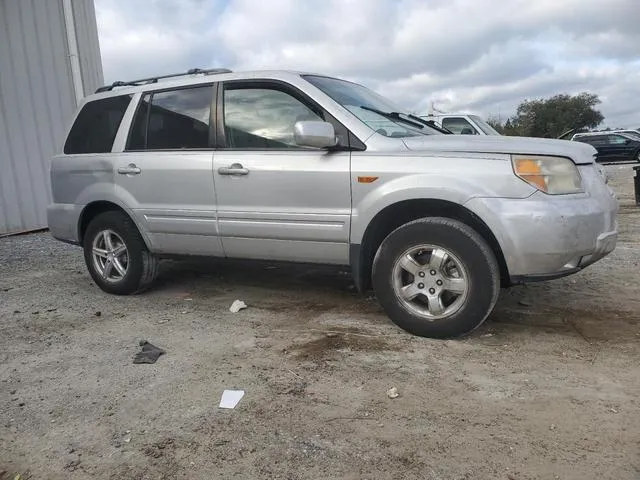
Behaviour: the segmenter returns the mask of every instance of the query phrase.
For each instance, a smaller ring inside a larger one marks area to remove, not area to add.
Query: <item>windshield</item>
[[[500,135],[500,133],[498,132],[490,125],[484,120],[480,117],[476,115],[470,115],[470,118],[472,118],[478,127],[487,135]]]
[[[351,112],[364,123],[378,133],[387,137],[393,137],[397,138],[439,134],[441,133],[425,125],[416,125],[415,127],[401,119],[393,119],[383,113],[389,114],[395,112],[405,116],[409,115],[383,97],[363,86],[347,81],[327,77],[306,75],[304,78]],[[371,110],[379,110],[379,114]]]

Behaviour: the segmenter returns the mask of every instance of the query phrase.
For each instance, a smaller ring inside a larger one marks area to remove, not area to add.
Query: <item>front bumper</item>
[[[611,191],[603,184],[602,195],[584,194],[560,196],[553,196],[538,192],[526,199],[474,198],[464,205],[484,220],[496,237],[502,249],[512,283],[518,283],[552,279],[572,274],[604,257],[615,249],[618,234],[616,221],[617,201]]]
[[[616,231],[605,233],[599,236],[596,243],[596,247],[593,253],[589,255],[583,256],[577,261],[577,266],[572,267],[573,262],[564,265],[562,269],[552,273],[519,275],[511,275],[511,284],[518,284],[545,281],[560,278],[576,273],[582,269],[594,263],[610,253],[615,249],[618,233]]]

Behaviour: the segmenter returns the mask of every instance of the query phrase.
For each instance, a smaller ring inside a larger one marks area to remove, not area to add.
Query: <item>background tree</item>
[[[560,94],[546,99],[526,100],[518,106],[516,115],[508,119],[499,129],[494,126],[498,131],[506,135],[513,135],[537,137],[556,138],[571,129],[578,131],[597,127],[604,119],[603,114],[594,107],[601,103],[597,95],[585,92],[576,95]]]
[[[499,117],[494,115],[490,115],[487,119],[487,123],[491,126],[497,131],[501,134],[505,135],[505,128],[506,122],[503,126]],[[509,121],[507,118],[507,122]]]

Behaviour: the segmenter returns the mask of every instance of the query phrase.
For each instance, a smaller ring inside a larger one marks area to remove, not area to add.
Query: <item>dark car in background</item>
[[[599,132],[576,134],[572,139],[578,141],[592,145],[598,152],[597,162],[635,161],[640,162],[640,133],[628,132]]]

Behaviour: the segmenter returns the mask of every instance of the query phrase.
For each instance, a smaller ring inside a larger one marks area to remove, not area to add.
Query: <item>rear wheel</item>
[[[109,211],[96,216],[89,224],[85,233],[83,242],[85,262],[93,279],[100,288],[109,293],[123,295],[136,293],[149,287],[156,278],[158,270],[158,259],[149,252],[141,236],[132,220],[126,214],[116,211]]]
[[[435,338],[456,337],[469,332],[481,325],[493,309],[499,295],[500,279],[498,264],[492,251],[483,238],[467,225],[453,219],[433,217],[417,220],[399,227],[384,240],[375,257],[373,269],[373,282],[377,297],[391,320],[405,330],[416,335]]]

